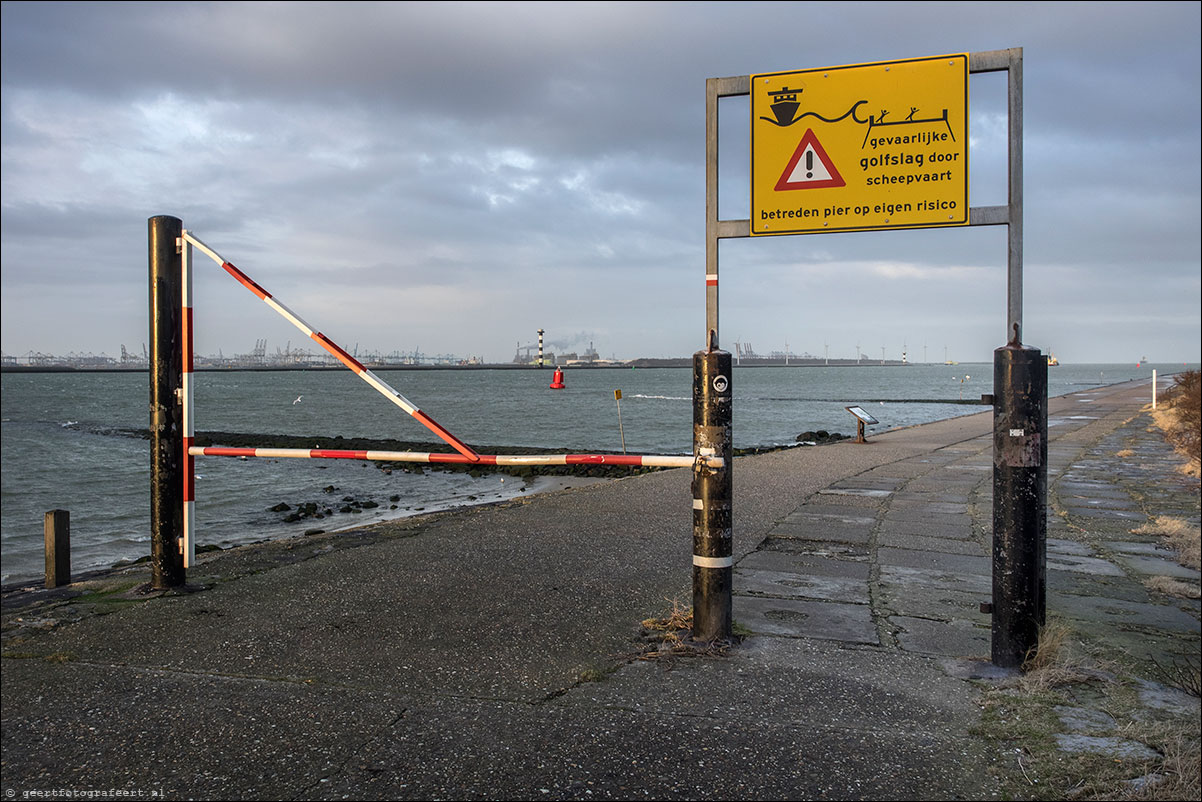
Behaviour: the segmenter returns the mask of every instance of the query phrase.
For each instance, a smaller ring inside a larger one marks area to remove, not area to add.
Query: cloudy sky
[[[2,5],[2,345],[4,354],[141,351],[148,330],[146,220],[171,214],[313,325],[350,350],[470,355],[506,362],[544,327],[549,344],[621,358],[689,355],[704,345],[705,78],[1024,47],[1025,109],[1025,342],[1055,352],[1063,362],[1196,361],[1200,360],[1199,3],[178,3],[165,4],[6,2]],[[722,346],[748,342],[758,351],[880,357],[982,362],[1005,340],[1005,227],[734,239],[722,243]],[[264,337],[270,349],[314,345],[199,255],[195,310],[199,353],[247,353]],[[970,81],[971,205],[1005,203],[1005,74]],[[748,102],[743,97],[722,102],[721,217],[748,217]]]

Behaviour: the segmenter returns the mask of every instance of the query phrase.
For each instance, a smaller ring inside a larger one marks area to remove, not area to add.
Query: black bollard
[[[733,452],[731,431],[732,413],[732,362],[730,353],[719,350],[695,352],[693,359],[693,395],[694,457],[717,456],[725,460],[722,468],[712,468],[700,462],[695,462],[693,478],[693,639],[700,641],[730,640],[732,631],[732,486]]]
[[[149,218],[150,405],[151,483],[151,551],[152,587],[162,589],[184,585],[185,575],[182,547],[183,525],[183,486],[185,465],[182,394],[182,323],[182,221],[169,215]]]
[[[992,662],[999,667],[1020,668],[1037,645],[1040,629],[1045,622],[1046,597],[1047,404],[1047,361],[1038,349],[1018,345],[1017,341],[994,351],[994,418]]]

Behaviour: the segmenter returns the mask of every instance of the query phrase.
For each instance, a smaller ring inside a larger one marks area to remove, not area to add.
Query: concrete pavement
[[[999,794],[1009,758],[978,733],[983,680],[998,676],[989,664],[989,619],[979,608],[990,596],[991,413],[871,436],[869,442],[797,449],[738,459],[735,470],[735,621],[745,640],[723,657],[640,660],[639,622],[691,601],[691,515],[688,471],[667,471],[508,503],[208,554],[188,576],[195,593],[145,594],[145,568],[126,569],[57,591],[7,588],[4,595],[2,786],[6,797],[51,790],[160,793],[168,799],[511,798],[989,799]],[[1198,572],[1182,568],[1150,537],[1129,532],[1158,514],[1198,521],[1198,483],[1173,472],[1175,458],[1139,411],[1150,395],[1147,382],[1078,392],[1049,402],[1049,608],[1095,638],[1152,652],[1163,662],[1199,653],[1199,603],[1152,594],[1142,583],[1150,575],[1170,575],[1198,584]]]

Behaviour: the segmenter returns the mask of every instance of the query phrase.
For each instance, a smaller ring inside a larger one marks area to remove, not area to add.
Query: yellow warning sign
[[[751,234],[768,235],[960,225],[968,224],[968,56],[960,54],[917,59],[767,74],[751,75]]]

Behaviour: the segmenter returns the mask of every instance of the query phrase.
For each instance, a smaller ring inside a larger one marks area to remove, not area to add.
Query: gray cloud
[[[876,4],[482,3],[75,3],[5,3],[2,10],[3,344],[5,353],[117,349],[145,337],[145,225],[152,214],[172,214],[332,337],[384,352],[430,347],[504,361],[541,326],[558,341],[587,330],[603,355],[685,355],[700,347],[703,316],[704,78],[1017,46],[1024,47],[1027,323],[1030,334],[1070,361],[1199,358],[1199,8],[1197,4],[895,3]],[[850,355],[859,340],[868,353],[956,343],[960,360],[983,359],[1003,340],[1005,239],[1001,228],[757,239],[722,244],[723,331],[765,351],[784,346]],[[219,272],[198,274],[198,293],[211,299],[213,323],[197,328],[200,351],[246,351],[259,336],[282,341],[293,335]],[[972,81],[973,204],[1005,202],[1004,78],[978,75]],[[725,101],[722,122],[722,215],[747,216],[746,103]],[[67,295],[76,299],[66,322],[55,318]]]

